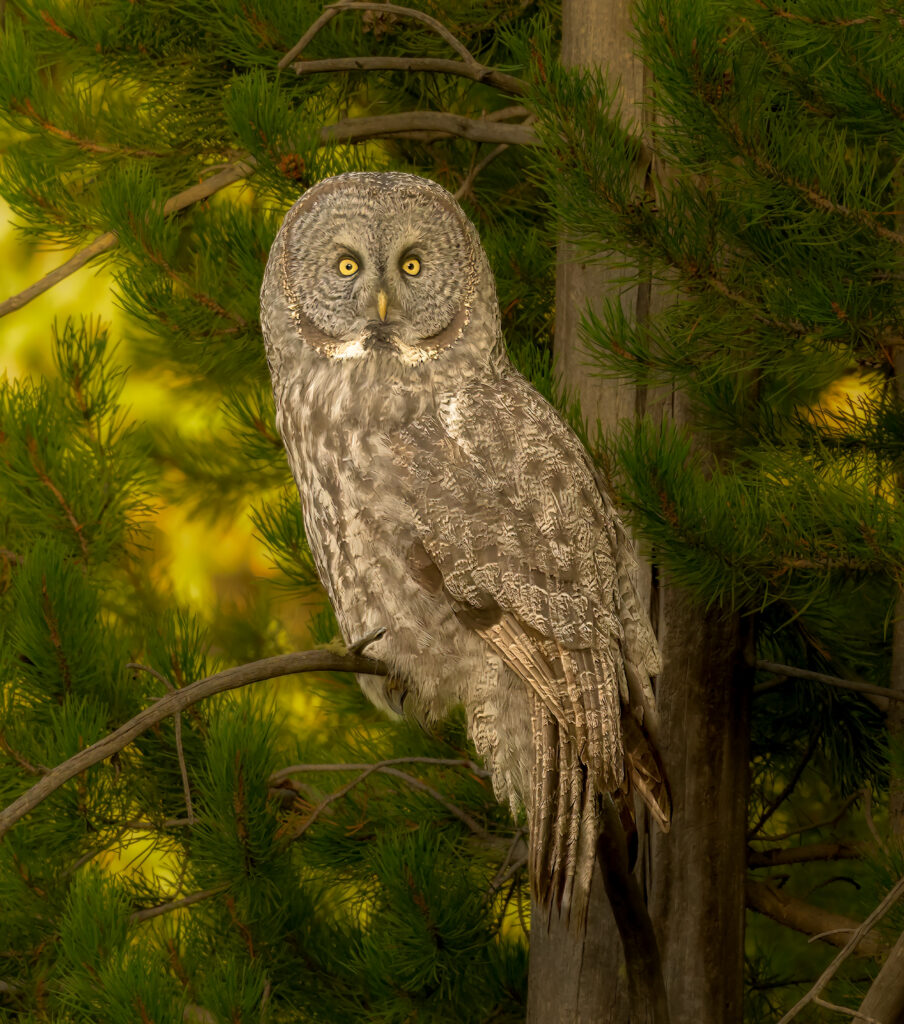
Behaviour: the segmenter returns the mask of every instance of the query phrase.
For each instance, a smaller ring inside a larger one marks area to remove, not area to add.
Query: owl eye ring
[[[354,259],[348,256],[343,256],[339,261],[338,266],[339,272],[342,276],[349,277],[357,273],[359,266],[358,262]]]
[[[402,261],[401,268],[406,275],[411,276],[416,276],[420,273],[421,267],[421,261],[415,257],[408,257]]]

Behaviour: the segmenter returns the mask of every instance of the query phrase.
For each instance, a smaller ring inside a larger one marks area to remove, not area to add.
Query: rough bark
[[[601,871],[597,868],[592,881],[589,911],[583,931],[576,932],[554,914],[547,923],[539,914],[532,918],[527,1024],[619,1024],[628,1019],[628,993],[621,944],[606,894]],[[614,428],[619,419],[636,416],[640,399],[636,389],[626,382],[602,380],[589,374],[593,360],[585,351],[577,332],[588,303],[598,310],[604,298],[619,295],[626,313],[633,318],[645,312],[649,289],[637,286],[626,290],[616,282],[617,272],[581,261],[576,251],[564,241],[559,247],[556,284],[556,322],[554,346],[556,372],[569,391],[580,399],[583,415],[591,424],[598,419],[605,431]],[[607,66],[613,79],[619,77],[625,109],[634,108],[639,119],[644,95],[644,71],[633,53],[631,16],[632,4],[627,0],[564,0],[561,60],[567,66],[582,67]],[[645,567],[646,583],[649,591],[649,567]]]
[[[704,614],[675,586],[654,584],[649,564],[640,565],[640,590],[650,596],[651,611],[665,655],[664,669],[656,684],[660,716],[660,750],[671,787],[674,811],[671,834],[641,828],[641,858],[635,874],[648,903],[658,941],[671,1020],[703,1024],[731,1024],[742,1019],[743,946],[748,727],[751,651],[745,651],[739,622],[716,611]],[[617,930],[598,875],[594,879],[588,924],[582,935],[570,934],[561,921],[535,921],[532,930],[528,1024],[625,1024],[629,1019],[627,975]],[[557,279],[556,368],[566,386],[580,397],[584,417],[609,431],[620,419],[646,413],[685,423],[689,420],[680,395],[670,392],[644,393],[622,381],[602,380],[588,375],[589,356],[584,352],[577,330],[583,310],[618,296],[628,316],[641,321],[669,299],[645,283],[625,291],[605,268],[577,263],[574,252],[564,245],[560,249]],[[605,65],[612,79],[620,79],[623,110],[649,124],[650,114],[642,109],[648,85],[631,37],[631,3],[624,0],[564,1],[562,62],[578,66]]]

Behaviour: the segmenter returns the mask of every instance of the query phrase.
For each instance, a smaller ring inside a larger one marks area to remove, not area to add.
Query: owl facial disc
[[[467,325],[483,257],[473,229],[450,195],[439,186],[408,175],[355,174],[325,180],[306,192],[289,213],[284,224],[283,286],[289,310],[304,341],[325,356],[341,360],[396,359],[407,365],[417,365],[433,358],[460,338]]]

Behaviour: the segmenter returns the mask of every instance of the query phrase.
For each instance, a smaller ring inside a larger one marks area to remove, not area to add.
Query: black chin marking
[[[395,341],[394,331],[389,325],[382,323],[377,323],[368,326],[363,345],[365,351],[390,351],[398,353],[399,349]]]

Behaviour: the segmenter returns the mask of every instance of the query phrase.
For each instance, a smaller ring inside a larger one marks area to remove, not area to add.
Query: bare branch
[[[834,1012],[853,1017],[857,1017],[864,1024],[882,1024],[882,1022],[870,1017],[863,1017],[859,1015],[857,1011],[847,1007],[829,1002],[815,996],[812,1001],[814,1004]]]
[[[169,693],[116,730],[51,770],[33,786],[0,813],[0,837],[68,780],[127,746],[139,735],[159,722],[210,696],[268,679],[305,672],[347,671],[386,676],[388,671],[384,663],[359,655],[340,654],[324,650],[311,650],[275,656],[226,670]]]
[[[96,256],[113,248],[118,244],[118,235],[114,232],[106,232],[96,238],[87,246],[75,254],[67,261],[21,292],[0,303],[0,317],[21,308],[38,296],[78,270]]]
[[[858,1024],[867,1024],[876,1019],[883,1024],[889,1024],[904,1019],[904,932],[899,937],[861,1004],[857,1016]]]
[[[291,66],[298,75],[340,72],[394,70],[412,72],[445,73],[467,78],[495,88],[499,91],[511,95],[524,95],[527,91],[527,85],[523,80],[478,63],[471,64],[452,59],[414,58],[374,56],[370,57],[346,57],[305,61],[298,61]]]
[[[881,902],[856,930],[848,942],[823,972],[812,988],[780,1019],[779,1024],[788,1024],[805,1006],[819,995],[840,967],[854,951],[858,949],[870,930],[904,893],[904,877],[901,877]]]
[[[859,681],[851,680],[813,671],[765,661],[757,661],[756,667],[763,670],[773,672],[779,675],[792,678],[798,678],[820,682],[837,687],[893,700],[904,700],[904,693],[899,693],[886,688]],[[762,692],[766,689],[771,689],[773,684],[763,684],[763,690],[759,686],[754,688],[754,693]]]
[[[770,883],[748,880],[746,887],[746,897],[748,907],[794,930],[810,936],[818,936],[824,941],[834,945],[848,947],[853,940],[847,941],[845,937],[855,935],[856,940],[850,950],[865,956],[874,956],[880,953],[885,947],[878,933],[871,931],[873,921],[867,918],[869,925],[865,928],[856,920],[815,906],[789,894]]]
[[[277,64],[278,69],[283,69],[294,61],[324,26],[343,10],[374,10],[384,13],[396,14],[418,20],[427,25],[447,43],[470,66],[482,67],[467,49],[441,22],[422,11],[390,3],[358,2],[341,2],[327,7],[298,41]]]
[[[748,856],[748,866],[753,867],[769,867],[818,861],[832,861],[848,859],[857,859],[862,858],[865,844],[854,841],[842,841],[831,843],[813,843],[798,847],[764,851],[750,850]]]
[[[443,111],[409,111],[398,113],[346,119],[320,129],[320,139],[325,142],[355,142],[377,137],[397,136],[431,141],[439,138],[460,137],[476,142],[536,145],[538,141],[534,129],[528,125],[503,123],[485,118],[474,119]]]

